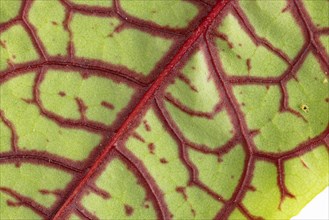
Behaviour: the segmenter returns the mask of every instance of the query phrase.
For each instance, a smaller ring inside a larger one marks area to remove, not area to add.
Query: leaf
[[[328,185],[329,120],[328,116],[329,26],[327,1],[258,1],[201,0],[133,1],[69,0],[37,1],[1,0],[0,19],[0,175],[0,219],[261,219],[288,219],[295,215],[313,198]]]

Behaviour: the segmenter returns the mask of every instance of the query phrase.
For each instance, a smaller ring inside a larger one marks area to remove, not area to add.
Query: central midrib
[[[98,166],[105,160],[108,154],[113,148],[115,144],[122,136],[127,130],[131,124],[135,119],[141,112],[149,100],[152,98],[159,87],[163,82],[165,78],[169,75],[171,71],[186,53],[194,43],[208,28],[214,20],[224,7],[230,0],[223,0],[218,2],[207,16],[199,26],[195,29],[191,35],[185,42],[170,62],[160,74],[153,84],[150,87],[130,114],[120,127],[117,132],[106,146],[101,153],[95,160],[93,164],[86,174],[80,180],[70,193],[70,194],[61,205],[58,206],[57,211],[52,215],[51,219],[60,219],[60,216],[64,214],[66,208],[68,208],[75,198],[81,191],[85,186],[89,180],[97,170]]]

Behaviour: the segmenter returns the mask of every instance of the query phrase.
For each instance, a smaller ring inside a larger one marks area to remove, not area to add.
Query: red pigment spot
[[[248,59],[247,58],[246,63],[248,71],[248,76],[250,73],[250,71],[252,67],[251,66],[251,61],[252,60]]]
[[[114,33],[115,32],[119,33],[120,32],[124,29],[124,25],[126,24],[122,23],[114,29]]]
[[[197,88],[191,83],[190,79],[188,79],[185,75],[181,74],[180,75],[179,73],[178,78],[189,86],[192,91],[197,92],[198,92]]]
[[[14,67],[14,64],[11,59],[7,59],[7,61],[6,59],[7,63],[10,67]]]
[[[305,162],[301,159],[300,160],[302,164],[305,168],[309,169],[309,168]]]
[[[210,73],[207,77],[207,82],[209,82],[210,81],[212,77],[211,78],[211,74]]]
[[[5,49],[6,49],[6,41],[1,41],[0,39],[0,46]]]
[[[51,21],[52,24],[57,26],[59,24],[57,22],[53,21]]]
[[[114,105],[108,102],[104,101],[102,101],[101,104],[102,106],[108,109],[113,110],[114,109]]]
[[[146,131],[150,132],[151,131],[151,127],[150,126],[146,120],[143,120],[143,123]]]
[[[250,136],[254,137],[255,136],[259,134],[260,134],[260,130],[258,129],[254,129],[256,130],[251,130],[250,132]]]
[[[21,202],[16,202],[9,200],[7,200],[7,205],[13,207],[19,207],[23,205],[23,203]]]
[[[133,207],[130,206],[126,204],[124,206],[125,212],[127,216],[131,216],[134,211]]]
[[[116,27],[115,28],[112,33],[110,33],[109,32],[108,37],[113,37],[113,34],[116,33],[120,33],[124,28],[124,23],[122,23]]]
[[[54,190],[52,191],[44,189],[42,189],[38,191],[43,195],[49,195],[50,194],[60,197],[62,192],[59,190]]]
[[[221,39],[227,42],[228,45],[231,50],[234,46],[232,42],[230,42],[227,35],[223,33],[215,32],[215,36],[216,36]]]
[[[34,102],[34,100],[33,99],[29,99],[21,98],[21,100],[28,104],[33,104]]]
[[[86,72],[80,72],[81,77],[84,79],[90,78],[89,77],[90,75]]]
[[[148,144],[149,153],[154,154],[155,147],[154,143],[149,143],[151,144]]]
[[[84,120],[86,119],[86,115],[87,107],[84,103],[82,99],[78,97],[75,98],[75,99],[78,105],[80,114],[81,115],[81,119]]]
[[[20,162],[16,162],[15,165],[16,168],[20,168],[21,167],[21,163]]]
[[[66,93],[62,91],[61,91],[57,94],[62,97],[66,96]]]
[[[136,132],[133,132],[132,135],[132,137],[144,143],[145,143],[145,139]]]
[[[141,185],[142,184],[140,180],[138,179],[136,182],[137,185]]]
[[[250,191],[254,191],[252,192],[256,191],[256,188],[254,186],[250,185],[247,187]]]
[[[187,196],[185,187],[176,187],[176,192],[181,193],[183,196],[185,201],[186,199],[187,201],[188,196]]]
[[[286,7],[281,10],[282,14],[283,13],[290,9],[290,5],[291,4],[287,3]]]
[[[168,82],[168,84],[175,84],[175,80],[173,79],[169,79]]]
[[[192,207],[191,211],[193,216],[195,217],[196,216],[196,212]]]
[[[327,98],[326,97],[325,102],[329,103],[329,98]]]
[[[95,193],[100,196],[104,199],[108,199],[112,198],[110,193],[100,188],[95,185],[89,185],[89,189]]]
[[[165,158],[161,158],[160,161],[160,162],[164,164],[168,163],[168,162]]]

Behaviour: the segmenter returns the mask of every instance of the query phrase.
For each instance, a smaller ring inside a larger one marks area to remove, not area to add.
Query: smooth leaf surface
[[[156,1],[140,0],[0,0],[0,219],[224,219],[288,219],[297,214],[305,205],[328,185],[329,171],[329,86],[328,82],[329,62],[329,2],[325,0],[250,1],[246,0],[160,0]]]

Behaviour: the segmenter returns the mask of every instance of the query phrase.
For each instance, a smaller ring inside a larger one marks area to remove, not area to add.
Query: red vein
[[[242,174],[239,183],[229,201],[225,203],[224,207],[221,210],[217,215],[216,218],[225,219],[229,216],[238,203],[242,199],[245,192],[245,188],[249,186],[254,168],[255,162],[253,155],[253,153],[256,148],[251,135],[249,134],[247,125],[242,113],[238,106],[238,104],[234,97],[232,90],[231,85],[227,84],[225,79],[223,75],[224,71],[220,67],[219,65],[216,65],[213,53],[211,52],[210,45],[207,38],[205,37],[206,46],[208,53],[210,57],[210,61],[216,73],[223,90],[222,93],[227,104],[229,108],[235,117],[234,118],[237,124],[238,131],[241,135],[245,144],[243,144],[246,155],[243,173]]]
[[[247,219],[258,220],[263,220],[263,218],[254,216],[250,213],[244,205],[240,204],[238,204],[237,207],[241,212]]]
[[[206,145],[197,144],[192,142],[185,138],[183,134],[178,130],[180,129],[175,129],[175,126],[173,126],[168,118],[170,118],[169,114],[166,110],[164,106],[163,102],[158,101],[158,100],[157,96],[155,99],[156,103],[156,106],[158,110],[163,116],[163,120],[167,126],[174,134],[177,138],[182,144],[195,150],[201,152],[205,154],[221,155],[228,153],[233,147],[241,141],[241,138],[236,134],[229,140],[225,143],[213,149],[211,149]],[[193,115],[193,113],[191,112],[187,112],[185,113]],[[197,115],[197,117],[203,117],[203,115]],[[219,106],[223,107],[222,104]],[[209,113],[203,113],[206,114],[211,114]],[[166,96],[163,97],[166,99]]]
[[[259,37],[256,33],[255,29],[253,27],[250,23],[248,18],[238,4],[233,4],[233,8],[236,14],[235,18],[236,17],[246,29],[248,34],[250,35],[252,39],[256,44],[257,45],[262,45],[285,61],[285,62],[289,64],[290,63],[290,59],[287,54],[280,49],[279,49],[275,47],[269,42],[264,38]]]
[[[135,79],[117,71],[114,71],[110,69],[92,65],[70,61],[50,60],[46,61],[43,61],[29,64],[29,65],[24,64],[23,66],[12,69],[13,70],[5,71],[1,72],[0,78],[0,82],[5,79],[9,77],[11,75],[17,72],[28,70],[36,69],[45,66],[53,66],[64,67],[77,68],[81,70],[96,71],[101,73],[105,75],[105,76],[108,74],[116,76],[127,82],[131,83],[136,86],[141,87],[146,87],[147,85],[142,82]]]
[[[81,116],[81,120],[69,119],[65,118],[58,115],[52,112],[47,110],[43,105],[42,98],[41,100],[40,93],[40,88],[39,88],[44,78],[44,73],[42,68],[40,72],[37,76],[36,76],[33,88],[33,100],[26,100],[27,102],[31,104],[35,104],[40,110],[40,114],[49,119],[53,121],[59,125],[63,127],[73,127],[82,129],[95,133],[101,133],[112,132],[109,127],[101,123],[92,121],[86,120],[86,114],[85,116],[86,107],[81,99],[78,98],[76,99],[79,110]]]
[[[100,196],[101,197],[103,198],[101,199],[107,200],[105,199],[110,199],[111,197],[110,193],[99,187],[95,184],[90,184],[88,185],[90,190],[94,193]]]
[[[0,191],[14,198],[18,201],[17,205],[22,205],[29,208],[34,211],[40,215],[44,217],[46,217],[49,210],[44,206],[37,203],[30,198],[22,195],[6,187],[0,187]]]
[[[80,205],[77,205],[76,209],[79,214],[80,215],[89,220],[99,220],[99,218],[90,212],[85,208]]]
[[[171,93],[168,92],[165,96],[164,98],[173,105],[182,111],[192,116],[202,117],[205,118],[209,119],[213,119],[216,115],[218,113],[222,110],[223,106],[223,104],[222,102],[218,102],[213,108],[211,112],[205,112],[194,110],[188,107],[183,104],[177,99],[172,96]]]
[[[153,97],[159,86],[163,83],[164,79],[168,76],[171,71],[182,58],[194,43],[208,28],[212,23],[217,16],[228,2],[230,0],[224,0],[219,2],[218,2],[202,23],[196,29],[186,41],[177,53],[169,63],[160,74],[159,76],[151,86],[124,122],[101,153],[96,159],[91,167],[84,177],[83,177],[73,189],[68,198],[63,203],[59,205],[58,209],[51,218],[54,219],[60,219],[64,212],[71,204],[75,198],[81,191],[86,185],[88,181],[97,170],[98,166],[105,160],[108,153],[113,149],[114,145],[126,132],[130,125],[141,112],[150,99]]]
[[[207,2],[205,1],[207,0],[192,0],[190,1],[200,2],[205,5],[210,6],[211,6],[211,4]]]
[[[291,193],[289,191],[285,183],[285,174],[283,161],[280,159],[279,159],[276,164],[277,170],[277,183],[279,187],[280,193],[280,200],[279,207],[278,207],[281,211],[281,207],[284,201],[287,197],[292,198],[294,198],[294,195]]]
[[[198,90],[195,85],[194,86],[190,79],[183,74],[184,73],[179,73],[177,76],[177,78],[190,87],[191,90],[195,92],[198,92]]]
[[[244,171],[243,176],[239,182],[243,182],[236,189],[230,201],[225,204],[223,209],[218,214],[215,218],[224,219],[226,220],[235,207],[239,208],[248,219],[255,219],[256,217],[251,215],[245,207],[240,204],[246,190],[250,185],[255,164],[256,158],[260,159],[264,159],[269,161],[275,163],[278,171],[278,175],[277,179],[281,194],[281,198],[279,208],[280,208],[283,201],[286,197],[294,197],[288,190],[284,182],[284,175],[283,160],[300,155],[302,153],[308,152],[319,144],[325,142],[325,138],[327,138],[329,132],[328,127],[321,135],[302,144],[291,151],[280,154],[262,153],[264,152],[249,151],[253,149],[246,149],[250,157]],[[289,79],[293,77],[301,65],[301,63],[305,58],[311,46],[314,47],[321,57],[323,59],[316,43],[316,39],[313,38],[312,27],[313,24],[305,18],[300,5],[299,14],[303,19],[309,35],[309,43],[305,43],[303,47],[293,62],[293,63],[278,80],[277,82],[273,82],[273,79],[267,79],[266,83],[279,83],[283,93],[283,110],[294,111],[289,109],[285,85]],[[226,86],[226,82],[229,82],[219,74],[219,78],[223,78],[221,82],[225,92],[227,91]],[[208,50],[211,57],[211,51],[208,45]],[[235,116],[239,117],[239,114],[235,112]],[[230,101],[235,100],[228,96]],[[212,57],[212,63],[215,64]],[[252,81],[248,81],[249,83],[253,83]],[[230,93],[226,93],[227,96]],[[324,62],[327,64],[328,61]],[[296,0],[295,3],[297,5]]]
[[[5,117],[5,113],[0,109],[0,118],[3,122],[9,129],[11,133],[11,147],[14,152],[17,152],[18,150],[18,136],[15,131],[15,127],[13,123],[8,119]]]
[[[329,35],[329,27],[323,27],[325,28],[321,28],[316,31],[318,34],[323,35],[321,34],[325,35]]]
[[[89,6],[83,5],[79,5],[74,3],[67,0],[60,0],[63,5],[64,5],[71,10],[76,11],[82,13],[86,13],[96,15],[94,14],[104,15],[109,16],[107,15],[112,15],[113,13],[111,9],[111,8],[95,6],[93,6],[87,5]]]
[[[273,153],[258,151],[254,153],[254,156],[264,160],[273,161],[280,159],[285,160],[287,160],[291,158],[299,156],[317,147],[321,144],[324,144],[325,140],[328,135],[329,131],[329,124],[326,129],[319,135],[307,141],[300,144],[293,149],[291,150],[279,153]]]
[[[314,47],[316,50],[316,55],[318,54],[323,62],[326,64],[326,65],[328,69],[329,64],[329,60],[328,58],[321,47],[319,43],[320,42],[319,37],[316,32],[317,30],[310,17],[303,5],[299,1],[293,0],[295,6],[297,10],[297,13],[303,22],[306,28],[307,33],[310,39],[311,43]]]
[[[72,165],[72,162],[64,162],[55,158],[50,156],[50,155],[45,156],[39,155],[41,154],[36,151],[32,152],[26,151],[21,151],[23,152],[11,153],[1,153],[0,156],[0,163],[5,162],[9,160],[11,160],[15,162],[18,161],[20,162],[24,160],[27,161],[34,161],[38,163],[42,163],[46,165],[51,165],[55,167],[60,168],[67,171],[77,173],[82,173],[82,170]]]
[[[159,102],[156,97],[155,100],[155,105],[158,112],[162,121],[172,134],[179,143],[179,155],[188,170],[190,174],[189,181],[188,185],[194,185],[198,187],[204,191],[210,196],[214,198],[216,200],[222,202],[226,200],[220,195],[207,186],[199,179],[198,170],[196,166],[191,161],[188,156],[188,153],[186,149],[188,147],[194,148],[187,144],[185,142],[182,136],[177,132],[175,128],[167,118],[168,114],[165,109],[165,108],[160,107],[164,105],[159,104]],[[198,149],[200,148],[196,149],[207,154],[208,149]],[[219,152],[215,152],[216,156],[218,156]],[[218,149],[222,151],[222,148]],[[210,149],[211,153],[213,153]]]
[[[150,179],[146,177],[140,165],[136,164],[129,156],[129,153],[127,153],[123,150],[119,149],[116,149],[116,152],[118,152],[119,156],[128,164],[132,165],[136,172],[140,174],[139,176],[145,183],[145,185],[149,188],[145,191],[152,193],[150,194],[154,197],[156,204],[160,210],[162,219],[167,219],[169,211],[168,210],[164,204],[165,204],[163,199],[162,196],[159,196],[159,190],[151,183],[153,182],[148,180]]]
[[[17,23],[17,22],[22,20],[22,16],[25,6],[23,3],[24,2],[21,2],[19,11],[17,15],[13,18],[3,23],[0,23],[0,32],[1,32],[10,27],[15,23]]]
[[[289,98],[287,88],[285,84],[284,83],[280,83],[280,87],[279,87],[282,94],[280,104],[280,111],[283,112],[288,112],[294,115],[299,118],[300,118],[306,123],[307,123],[307,119],[299,112],[293,109],[289,106]]]
[[[134,26],[136,26],[140,28],[141,29],[147,29],[151,31],[164,34],[170,36],[183,36],[182,34],[176,31],[171,30],[170,28],[162,27],[158,25],[154,24],[148,24],[142,20],[135,17],[129,15],[122,10],[120,4],[118,0],[114,0],[114,7],[115,12],[120,19],[124,22],[126,22]]]
[[[32,3],[31,1],[25,1],[24,4],[24,8],[22,12],[22,20],[25,25],[25,28],[27,31],[32,37],[31,39],[33,43],[38,51],[39,55],[41,55],[42,59],[47,60],[47,58],[44,46],[43,45],[39,39],[39,38],[36,37],[36,32],[33,26],[29,23],[27,19],[28,17],[27,13],[28,9]]]
[[[306,58],[310,50],[311,46],[309,43],[305,43],[301,49],[293,60],[283,74],[277,77],[269,77],[265,78],[254,76],[247,76],[249,77],[241,76],[229,76],[226,81],[227,81],[233,84],[268,84],[268,85],[272,84],[276,84],[285,83],[292,78],[295,78],[295,76]]]
[[[67,50],[68,50],[68,54],[70,58],[74,57],[75,51],[74,45],[73,42],[73,34],[69,26],[71,19],[72,21],[72,16],[73,14],[71,10],[69,10],[66,14],[66,15],[65,19],[63,23],[64,29],[68,32],[69,36],[69,44]]]

